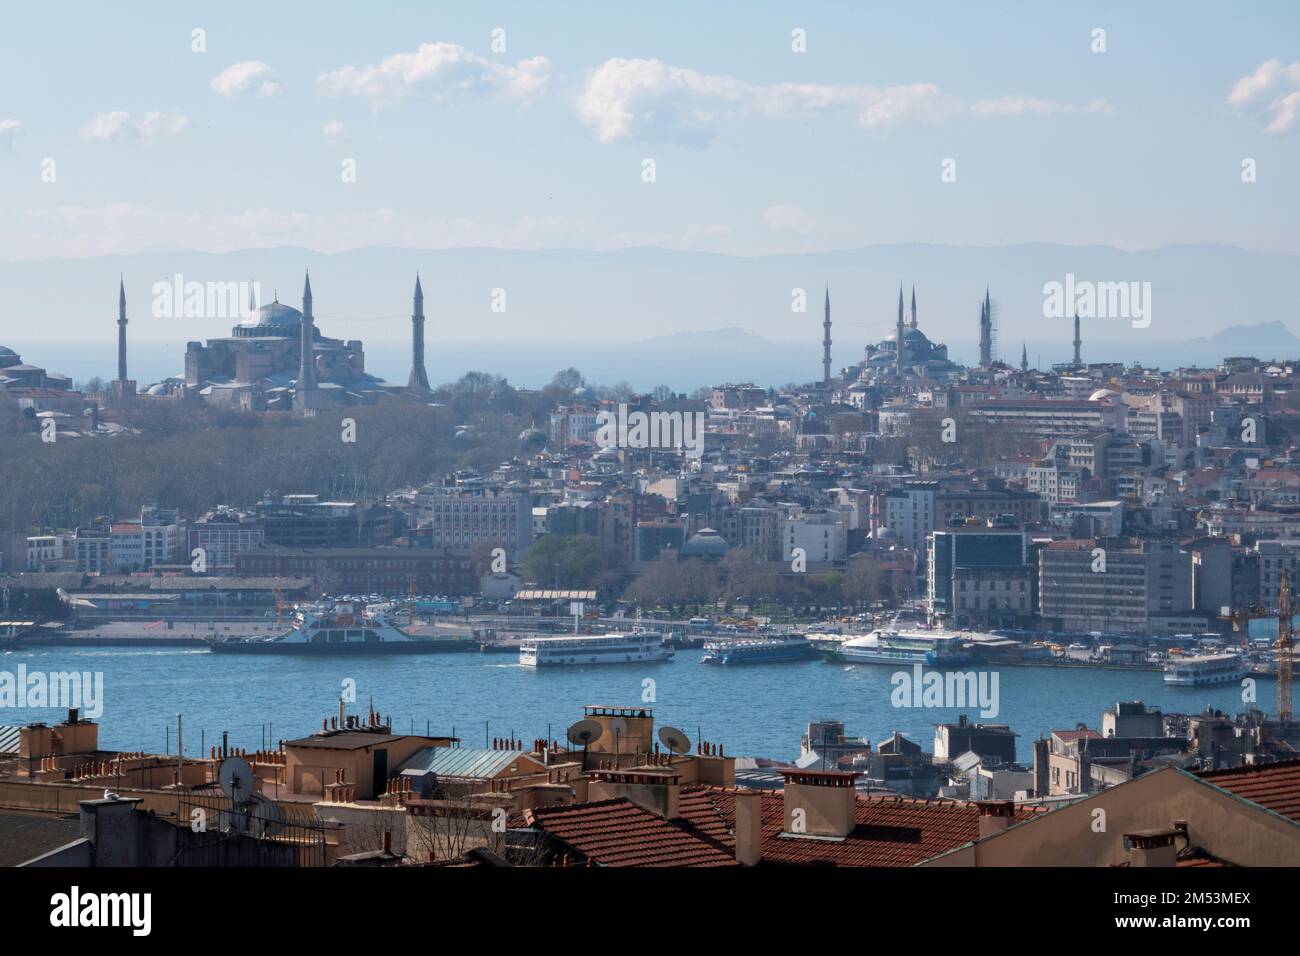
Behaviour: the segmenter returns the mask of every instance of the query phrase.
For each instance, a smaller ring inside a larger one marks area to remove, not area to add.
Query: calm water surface
[[[104,688],[100,740],[105,749],[174,750],[176,714],[183,713],[187,754],[198,754],[201,737],[208,746],[229,730],[233,745],[254,749],[268,739],[297,737],[319,729],[322,717],[337,713],[339,691],[346,678],[355,679],[359,711],[364,714],[371,699],[382,714],[392,716],[395,732],[457,734],[467,746],[482,746],[485,738],[511,735],[526,742],[548,734],[560,740],[567,725],[580,718],[582,704],[640,706],[652,691],[656,719],[723,745],[727,754],[794,759],[807,722],[824,718],[842,719],[849,734],[879,741],[896,729],[930,751],[935,722],[957,719],[958,709],[892,707],[890,678],[897,666],[806,663],[721,667],[701,664],[699,650],[679,651],[675,661],[651,665],[612,665],[535,671],[518,666],[511,655],[456,654],[347,660],[291,657],[242,658],[183,648],[45,648],[0,653],[0,672],[77,670],[103,673]],[[1030,740],[1053,729],[1072,728],[1081,720],[1096,728],[1102,710],[1120,700],[1140,700],[1169,712],[1194,712],[1208,705],[1231,713],[1242,710],[1240,687],[1166,688],[1159,673],[1032,667],[1000,667],[997,723],[1009,723],[1019,735],[1019,759],[1031,759]],[[62,710],[2,707],[0,725],[62,718]],[[1264,709],[1272,712],[1274,682],[1260,679],[1258,693]],[[963,709],[977,720],[975,708]]]

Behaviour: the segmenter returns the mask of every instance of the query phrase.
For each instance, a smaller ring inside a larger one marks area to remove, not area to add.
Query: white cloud
[[[995,99],[986,99],[977,101],[969,108],[972,114],[978,116],[1004,116],[1047,115],[1082,113],[1108,113],[1114,110],[1106,99],[1094,99],[1082,107],[1035,97],[1021,96],[1005,96]]]
[[[23,130],[23,125],[19,120],[12,118],[0,118],[0,150],[8,151],[16,139]]]
[[[253,60],[237,62],[228,67],[210,81],[210,87],[214,93],[226,98],[233,98],[253,90],[260,97],[269,97],[278,94],[281,90],[279,83],[274,80],[272,68],[264,62]]]
[[[343,135],[345,127],[342,121],[338,120],[331,120],[324,124],[322,131],[322,135],[326,141],[331,144],[337,143]]]
[[[137,120],[129,113],[124,111],[111,111],[98,114],[83,127],[83,135],[86,139],[123,143],[151,142],[165,135],[177,135],[188,126],[189,118],[182,114],[172,114],[155,111],[148,112]]]
[[[1275,58],[1261,63],[1254,72],[1237,80],[1227,99],[1230,105],[1240,108],[1252,108],[1262,111],[1267,120],[1266,131],[1276,133],[1285,132],[1293,127],[1300,112],[1300,61],[1285,65]]]
[[[421,44],[416,51],[390,55],[378,63],[362,66],[347,65],[319,76],[317,85],[325,94],[358,96],[369,100],[377,108],[396,103],[408,95],[424,93],[435,99],[461,94],[489,93],[522,100],[530,100],[542,94],[550,81],[550,61],[542,56],[521,60],[513,66],[484,58],[457,44],[438,42]]]
[[[816,225],[815,221],[812,216],[799,206],[791,204],[780,204],[767,207],[763,214],[764,223],[772,232],[793,232],[803,235],[811,233]]]
[[[968,109],[959,98],[945,93],[934,83],[916,83],[883,87],[836,84],[751,84],[731,76],[706,74],[653,59],[612,58],[589,73],[575,103],[578,119],[593,131],[598,141],[606,143],[629,139],[672,142],[700,146],[707,144],[728,117],[758,115],[782,119],[805,117],[812,112],[841,111],[851,114],[862,128],[878,130],[909,121],[937,123],[967,112],[973,115],[1019,115],[1052,112],[1101,112],[1110,109],[1101,99],[1080,108],[1029,97],[1008,97],[1001,101],[983,101]]]

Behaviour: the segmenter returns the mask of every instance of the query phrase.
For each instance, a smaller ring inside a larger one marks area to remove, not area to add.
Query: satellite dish
[[[690,742],[683,732],[671,726],[663,726],[658,733],[658,737],[661,743],[669,750],[670,756],[680,753],[687,753],[690,749]]]
[[[580,745],[586,748],[589,744],[602,736],[603,728],[599,722],[587,719],[572,724],[567,731],[567,739],[572,743]]]
[[[246,805],[251,801],[256,791],[256,782],[252,768],[246,761],[237,757],[226,757],[219,766],[218,779],[222,790],[232,801],[235,805]]]

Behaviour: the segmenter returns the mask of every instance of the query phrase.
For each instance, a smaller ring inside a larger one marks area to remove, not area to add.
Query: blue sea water
[[[998,667],[998,714],[982,718],[974,708],[895,707],[890,699],[897,666],[831,664],[818,660],[795,664],[704,666],[699,650],[680,651],[673,662],[532,670],[518,666],[511,655],[450,654],[400,658],[220,657],[196,648],[26,648],[0,653],[0,673],[73,671],[103,674],[102,748],[175,753],[176,714],[184,714],[185,753],[197,756],[228,730],[232,745],[252,750],[278,738],[300,737],[320,729],[322,718],[336,714],[343,681],[355,680],[357,702],[348,712],[365,714],[371,701],[381,714],[392,717],[395,732],[457,734],[466,746],[480,746],[494,737],[563,739],[565,727],[581,718],[583,704],[651,707],[659,725],[670,724],[724,746],[726,754],[795,759],[807,722],[827,718],[844,720],[847,733],[879,741],[896,730],[931,750],[935,724],[966,713],[973,719],[1009,724],[1018,734],[1019,759],[1031,760],[1031,740],[1054,729],[1072,729],[1080,721],[1097,728],[1102,710],[1121,700],[1140,700],[1169,712],[1197,712],[1208,706],[1231,713],[1243,710],[1241,687],[1166,688],[1159,672],[1026,667]],[[0,706],[0,725],[60,720],[64,711]],[[1272,713],[1276,683],[1261,678],[1257,690],[1262,709]]]

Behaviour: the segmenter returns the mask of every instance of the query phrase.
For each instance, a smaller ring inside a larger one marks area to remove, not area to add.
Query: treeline
[[[890,575],[878,559],[866,554],[851,557],[845,570],[794,573],[783,564],[759,561],[748,549],[736,548],[719,560],[668,557],[646,564],[635,576],[628,572],[626,559],[619,552],[608,552],[597,538],[584,535],[548,535],[536,540],[525,554],[521,570],[528,581],[547,587],[566,589],[599,588],[649,610],[658,608],[681,614],[698,608],[778,607],[798,612],[818,608],[862,609],[874,602],[894,599]]]

